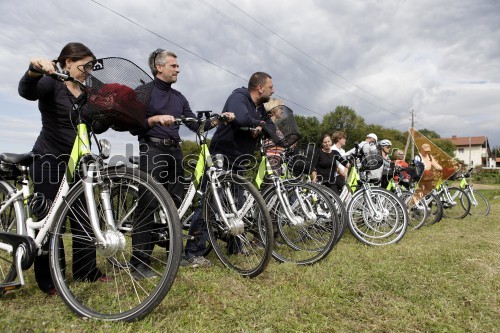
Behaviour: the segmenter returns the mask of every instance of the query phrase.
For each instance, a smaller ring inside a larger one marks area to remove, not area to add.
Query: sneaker
[[[52,287],[48,289],[47,294],[49,296],[56,296],[58,294],[56,288],[54,287]]]
[[[190,265],[189,261],[184,258],[182,258],[180,262],[180,266],[185,267]]]
[[[188,260],[189,266],[195,268],[206,267],[210,267],[212,264],[209,260],[202,256],[197,256],[193,257]]]
[[[132,277],[137,280],[144,279],[148,279],[153,278],[158,276],[155,272],[150,269],[147,265],[141,263],[136,266],[132,268]]]

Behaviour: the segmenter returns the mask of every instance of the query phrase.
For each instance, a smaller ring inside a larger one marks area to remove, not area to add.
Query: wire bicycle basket
[[[129,131],[143,127],[147,109],[153,85],[153,79],[144,71],[132,62],[126,59],[117,57],[109,57],[95,60],[93,70],[86,79],[87,93],[88,93],[87,116],[96,121],[109,125],[116,131]]]
[[[274,126],[266,126],[266,132],[275,144],[277,146],[288,148],[297,142],[301,137],[300,131],[295,120],[293,113],[291,109],[284,105],[279,105],[274,108],[282,108],[282,113],[281,117],[274,123],[276,128],[270,128]]]

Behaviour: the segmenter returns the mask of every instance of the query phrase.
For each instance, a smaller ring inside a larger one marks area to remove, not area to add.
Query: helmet
[[[381,146],[392,146],[392,144],[390,140],[384,139],[380,141],[379,144]]]
[[[369,133],[366,137],[368,138],[372,138],[376,141],[378,141],[378,139],[377,135],[373,133]]]

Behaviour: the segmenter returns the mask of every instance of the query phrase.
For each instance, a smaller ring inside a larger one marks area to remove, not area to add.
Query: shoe
[[[188,266],[195,268],[206,267],[210,267],[212,264],[209,260],[202,256],[196,256],[187,260],[188,262]]]
[[[97,281],[107,283],[105,282],[109,282],[113,280],[113,277],[104,275],[100,277],[97,280]]]
[[[132,277],[137,280],[144,279],[148,279],[153,278],[158,276],[155,272],[151,270],[148,266],[142,263],[141,263],[136,266],[132,268]]]
[[[184,258],[182,258],[180,262],[180,266],[185,267],[190,265],[189,261]]]
[[[50,287],[52,288],[49,288],[47,292],[48,296],[56,296],[58,294],[56,288],[54,287]]]

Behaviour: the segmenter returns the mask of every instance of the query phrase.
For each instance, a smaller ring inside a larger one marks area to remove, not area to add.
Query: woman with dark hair
[[[335,179],[336,168],[337,169],[335,156],[333,152],[331,152],[332,142],[330,134],[323,134],[320,144],[319,148],[314,155],[311,166],[312,170],[311,174],[311,178],[313,182],[320,182],[324,185],[332,189],[336,190]]]
[[[50,60],[46,58],[32,58],[28,70],[19,82],[18,92],[23,98],[34,101],[38,99],[38,106],[41,114],[42,128],[32,150],[38,157],[30,167],[30,174],[34,187],[34,192],[42,194],[48,203],[54,200],[65,172],[76,135],[75,117],[71,115],[72,106],[82,93],[80,86],[74,82],[56,80],[42,74],[54,74],[57,65],[63,70],[68,71],[71,76],[83,82],[88,74],[92,71],[95,58],[94,54],[84,45],[80,43],[69,43],[62,50],[57,60]],[[80,246],[74,244],[79,241],[74,236],[73,241],[73,249],[79,249],[75,256],[83,259],[77,263],[73,262],[73,278],[90,281],[107,281],[107,277],[97,269],[95,253],[84,240],[80,240]],[[39,288],[50,295],[56,294],[50,273],[48,255],[36,256],[34,265],[35,275]],[[72,232],[76,235],[88,233],[77,223],[71,221]],[[95,122],[91,128],[97,133],[103,132],[108,128]],[[45,216],[37,216],[41,219]]]

